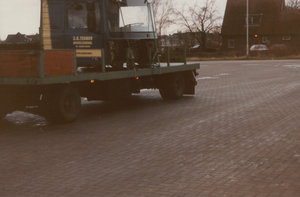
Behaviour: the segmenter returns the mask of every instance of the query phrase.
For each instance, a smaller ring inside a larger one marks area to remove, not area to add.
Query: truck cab
[[[71,49],[76,51],[77,63],[78,67],[101,67],[103,63],[106,65],[110,65],[112,69],[117,70],[136,68],[150,67],[156,54],[156,39],[155,26],[152,7],[151,0],[41,0],[41,23],[40,28],[41,34],[41,43],[44,50],[61,49]]]

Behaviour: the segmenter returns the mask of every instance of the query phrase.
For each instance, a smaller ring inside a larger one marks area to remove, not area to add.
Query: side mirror
[[[89,11],[87,14],[87,21],[88,31],[91,32],[96,32],[96,15],[94,11]]]

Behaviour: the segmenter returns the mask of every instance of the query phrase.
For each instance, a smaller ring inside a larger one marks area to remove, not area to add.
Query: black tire
[[[80,113],[81,105],[81,101],[80,96],[78,92],[75,88],[69,87],[64,87],[57,91],[49,91],[43,95],[43,99],[42,106],[43,115],[49,122],[54,123],[68,123],[76,121]]]
[[[40,109],[40,115],[44,117],[47,121],[51,122],[55,122],[55,116],[53,112],[53,102],[52,102],[54,98],[54,94],[55,92],[51,90],[48,90],[44,92],[42,96],[42,101],[41,99],[39,107]]]
[[[181,74],[174,74],[176,75],[172,75],[161,81],[160,88],[159,87],[160,94],[164,100],[173,100],[181,98],[183,96],[185,89],[185,80],[183,75]]]
[[[72,122],[76,121],[79,115],[81,107],[81,101],[80,96],[78,92],[75,88],[70,87],[66,87],[57,93],[56,98],[54,98],[54,114],[56,114],[58,119],[56,120],[62,120],[62,122]]]

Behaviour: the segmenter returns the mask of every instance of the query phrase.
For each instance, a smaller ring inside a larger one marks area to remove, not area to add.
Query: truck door
[[[99,1],[66,1],[66,17],[64,40],[64,48],[69,49],[76,49],[77,62],[79,66],[96,66],[101,64],[101,50],[104,46],[102,40],[103,38],[101,30],[100,5]]]

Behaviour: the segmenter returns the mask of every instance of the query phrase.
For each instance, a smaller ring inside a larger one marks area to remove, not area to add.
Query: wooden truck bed
[[[101,81],[117,79],[137,77],[177,72],[199,69],[199,64],[176,64],[169,66],[165,65],[157,66],[150,68],[116,71],[109,71],[103,67],[101,71],[95,72],[81,72],[77,67],[76,62],[75,51],[71,50],[21,50],[19,51],[0,51],[0,84],[21,85],[40,85],[72,82],[90,80],[101,80]]]
[[[7,78],[16,77],[22,77],[31,78],[40,77],[42,74],[42,66],[44,69],[44,77],[54,76],[69,75],[74,74],[74,56],[73,51],[67,50],[62,50],[58,51],[41,51],[44,60],[43,62],[39,60],[40,56],[38,51],[0,51],[0,77],[9,77]],[[43,63],[45,65],[39,65]]]

